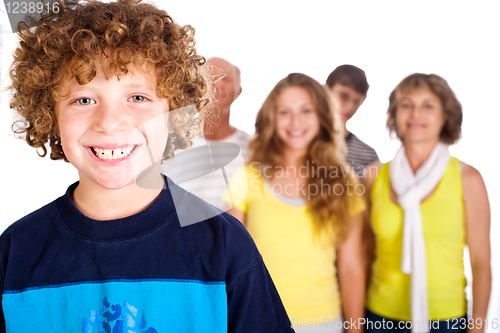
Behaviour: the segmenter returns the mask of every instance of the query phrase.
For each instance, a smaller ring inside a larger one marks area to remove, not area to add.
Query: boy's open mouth
[[[100,159],[107,160],[115,160],[124,158],[128,156],[136,149],[137,145],[133,145],[133,146],[124,147],[113,149],[107,149],[94,147],[90,147],[91,150],[96,157]]]

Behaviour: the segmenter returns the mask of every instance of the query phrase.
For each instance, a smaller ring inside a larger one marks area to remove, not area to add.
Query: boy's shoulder
[[[347,156],[352,159],[353,158],[356,160],[360,160],[359,162],[364,166],[379,160],[378,153],[377,155],[376,150],[367,144],[351,132],[346,139],[346,143],[348,150]]]
[[[360,139],[354,134],[351,132],[346,139],[346,143],[349,145],[354,147],[358,149],[361,149],[375,153],[376,153],[374,149],[369,145]]]
[[[2,239],[9,237],[13,237],[18,235],[23,238],[27,238],[31,235],[39,235],[41,230],[45,229],[50,223],[54,215],[54,207],[56,203],[60,198],[55,200],[36,210],[23,217],[9,225],[3,232],[1,236]]]

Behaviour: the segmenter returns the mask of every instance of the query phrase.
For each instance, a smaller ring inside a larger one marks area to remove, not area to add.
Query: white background
[[[367,100],[347,125],[350,130],[377,150],[382,162],[390,161],[399,146],[399,142],[391,140],[385,127],[388,97],[393,88],[405,77],[413,72],[436,73],[447,80],[461,102],[464,110],[463,137],[451,150],[452,154],[480,171],[486,183],[492,208],[491,238],[492,242],[493,284],[489,318],[500,318],[500,244],[499,207],[500,195],[495,171],[498,167],[498,132],[500,84],[500,19],[500,2],[495,0],[483,1],[340,1],[218,1],[194,0],[157,2],[180,24],[189,24],[195,27],[199,53],[207,57],[220,56],[234,63],[241,68],[243,92],[233,105],[231,120],[233,125],[250,133],[254,133],[255,116],[266,96],[277,82],[291,72],[303,72],[324,83],[329,73],[339,65],[352,64],[365,70],[370,85]],[[63,162],[40,158],[24,141],[15,139],[11,131],[12,115],[6,101],[8,96],[3,93],[0,116],[0,137],[3,143],[0,186],[2,192],[0,204],[4,216],[0,221],[0,229],[4,229],[17,219],[62,195],[69,184],[77,180],[77,174],[73,167]],[[4,33],[4,49],[1,66],[2,84],[9,65],[14,36],[10,33]]]

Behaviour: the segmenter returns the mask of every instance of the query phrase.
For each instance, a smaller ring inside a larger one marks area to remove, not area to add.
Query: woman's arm
[[[490,208],[486,188],[483,180],[479,172],[474,168],[465,164],[462,175],[463,185],[463,197],[465,208],[466,227],[467,243],[469,248],[473,279],[472,287],[473,297],[473,305],[472,318],[475,320],[479,318],[483,320],[483,324],[479,330],[475,324],[475,329],[468,331],[484,332],[484,327],[490,295],[491,287],[490,244]]]
[[[352,327],[347,327],[349,332],[362,331],[362,328],[359,327],[359,318],[364,318],[365,288],[365,279],[362,249],[362,235],[363,223],[362,212],[351,217],[351,229],[348,237],[339,247],[337,251],[337,264],[344,319],[346,321],[356,323],[356,328]]]
[[[232,209],[227,210],[227,212],[236,218],[244,225],[245,225],[245,223],[246,213],[235,208],[230,208]]]
[[[363,225],[363,257],[365,270],[366,288],[369,284],[371,272],[371,266],[375,257],[375,237],[371,225],[371,203],[370,194],[380,169],[381,164],[378,160],[366,168],[363,179],[364,191],[364,199],[367,207],[363,216],[364,220]]]

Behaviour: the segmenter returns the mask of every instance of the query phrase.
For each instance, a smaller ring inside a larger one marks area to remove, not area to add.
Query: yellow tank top
[[[246,220],[245,225],[256,244],[276,287],[293,326],[305,326],[311,323],[315,325],[328,323],[342,314],[341,297],[336,278],[336,268],[334,264],[336,257],[335,243],[332,239],[314,237],[313,219],[305,205],[297,207],[291,206],[281,201],[274,195],[266,184],[260,172],[250,165],[236,173],[231,182],[231,188],[234,194],[242,189],[248,189],[248,195],[236,195],[246,198],[235,207],[246,214]],[[351,211],[352,215],[363,212],[366,207],[361,197],[353,196]],[[248,183],[244,187],[241,183]]]
[[[431,197],[420,204],[426,248],[429,316],[433,320],[460,317],[467,313],[467,304],[465,296],[466,279],[464,275],[463,252],[466,237],[464,207],[462,196],[462,183],[460,161],[455,158],[451,158],[444,175]],[[389,163],[382,166],[370,194],[372,202],[372,227],[376,236],[376,258],[372,266],[372,271],[367,298],[367,306],[369,310],[384,317],[397,320],[411,320],[410,297],[410,276],[401,272],[401,263],[403,220],[403,210],[390,199],[390,184]]]

